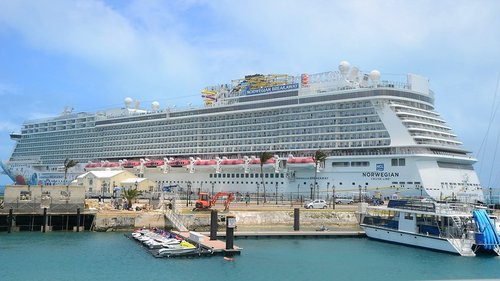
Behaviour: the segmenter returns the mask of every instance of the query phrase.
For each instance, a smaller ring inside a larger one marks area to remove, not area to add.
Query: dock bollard
[[[44,208],[43,211],[43,219],[42,232],[44,233],[46,232],[47,216],[47,208]]]
[[[80,220],[80,208],[77,208],[77,221],[76,232],[79,232]]]
[[[217,210],[213,209],[211,211],[210,230],[210,240],[217,240],[217,236],[218,222],[217,220],[218,214]]]
[[[226,250],[229,250],[233,249],[234,239],[234,229],[236,226],[236,218],[233,216],[227,216],[226,219]]]
[[[294,231],[299,231],[300,227],[300,209],[298,208],[294,208]]]
[[[13,217],[13,209],[11,208],[9,209],[8,224],[8,233],[12,233],[11,232]]]

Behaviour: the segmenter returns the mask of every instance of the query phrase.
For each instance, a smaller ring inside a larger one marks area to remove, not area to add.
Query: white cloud
[[[9,121],[0,121],[0,131],[9,132],[9,133],[14,131],[18,130],[20,126],[19,125]]]

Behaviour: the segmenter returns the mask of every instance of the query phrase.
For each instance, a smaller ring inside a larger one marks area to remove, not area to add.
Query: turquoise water
[[[311,239],[236,239],[235,244],[244,248],[241,256],[236,256],[235,261],[226,261],[220,256],[206,258],[156,259],[142,249],[139,244],[127,239],[120,233],[25,233],[0,233],[0,280],[149,280],[175,280],[182,281],[235,280],[240,281],[277,280],[414,280],[500,278],[500,258],[491,256],[470,258],[380,242],[363,238]]]

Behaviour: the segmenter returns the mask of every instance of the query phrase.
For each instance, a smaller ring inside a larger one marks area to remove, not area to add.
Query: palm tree
[[[328,156],[327,155],[327,154],[319,149],[320,150],[315,151],[313,158],[313,159],[315,163],[315,167],[314,182],[314,186],[312,187],[316,188],[317,182],[317,177],[318,167],[319,163],[324,162]]]
[[[78,163],[78,162],[74,160],[70,160],[69,158],[66,158],[64,162],[64,183],[66,184],[67,173],[69,169],[77,165]]]
[[[127,200],[127,205],[129,209],[132,205],[132,201],[134,200],[141,195],[142,195],[142,191],[136,189],[131,188],[123,190],[122,197]]]
[[[263,166],[267,161],[273,157],[272,153],[266,151],[259,153],[260,165],[261,179],[264,192],[264,203],[266,203],[266,196],[264,180],[263,173]]]

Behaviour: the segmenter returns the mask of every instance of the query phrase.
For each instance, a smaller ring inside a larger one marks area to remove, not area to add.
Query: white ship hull
[[[334,186],[336,193],[357,193],[360,188],[371,193],[380,192],[384,197],[397,193],[403,196],[428,196],[437,200],[456,198],[470,202],[483,200],[483,194],[478,185],[469,184],[478,181],[476,173],[472,170],[464,170],[439,167],[437,163],[444,158],[431,155],[416,155],[410,156],[404,155],[406,161],[405,166],[391,167],[391,159],[404,156],[395,155],[390,158],[380,156],[376,157],[342,157],[328,158],[324,167],[320,167],[316,177],[317,187],[313,188],[313,192],[321,197],[332,196]],[[227,191],[256,193],[257,184],[261,185],[260,170],[260,165],[253,165],[246,171],[244,165],[231,165],[223,166],[218,174],[214,165],[208,165],[193,168],[185,167],[172,167],[166,168],[162,166],[153,168],[140,167],[130,168],[114,168],[127,170],[155,181],[159,190],[166,185],[177,184],[182,190],[187,188],[188,181],[194,190],[199,189],[210,190],[213,183],[214,191]],[[308,165],[295,164],[281,168],[275,169],[274,165],[264,165],[264,174],[273,174],[273,178],[264,178],[268,194],[273,194],[278,183],[278,194],[289,193],[309,197],[314,180],[314,166]],[[28,165],[21,166],[16,170],[21,170],[25,173],[23,177],[31,180],[25,184],[43,184],[48,185],[61,183],[65,173],[61,171],[44,172],[40,170],[35,170]],[[332,163],[341,161],[369,162],[368,167],[332,167]],[[86,171],[73,169],[68,175],[68,180]],[[458,163],[471,161],[467,159],[452,159]]]
[[[356,192],[362,190],[387,196],[396,193],[413,196],[429,196],[435,199],[455,198],[466,201],[483,201],[483,191],[472,165],[476,162],[464,148],[452,130],[433,108],[434,93],[428,88],[428,79],[409,73],[407,82],[380,81],[380,74],[377,70],[366,75],[342,61],[339,71],[297,76],[279,75],[251,75],[239,80],[233,80],[233,85],[218,85],[202,91],[205,103],[205,108],[175,110],[171,107],[161,110],[155,102],[152,111],[130,108],[131,99],[125,99],[126,108],[108,110],[96,113],[74,113],[65,111],[62,116],[25,122],[20,133],[10,135],[17,144],[9,160],[0,165],[16,184],[42,185],[67,184],[85,171],[89,161],[96,165],[108,161],[119,165],[96,169],[126,169],[141,177],[146,177],[156,182],[158,191],[162,186],[173,184],[186,188],[222,191],[256,192],[260,183],[260,165],[249,165],[248,159],[264,151],[272,152],[277,163],[264,166],[265,193],[294,193],[305,196],[313,192],[321,197],[334,192]],[[292,155],[298,158],[310,158],[318,149],[328,154],[328,159],[318,167],[316,180],[314,163],[289,161]],[[65,182],[63,162],[67,158],[78,161],[79,165],[69,170]],[[167,158],[183,160],[181,167],[162,163]],[[228,165],[214,164],[215,159],[226,157],[230,161]],[[126,168],[117,162],[126,160],[135,163],[133,168]],[[151,159],[154,168],[137,163]],[[204,165],[194,165],[195,158],[205,159]]]

